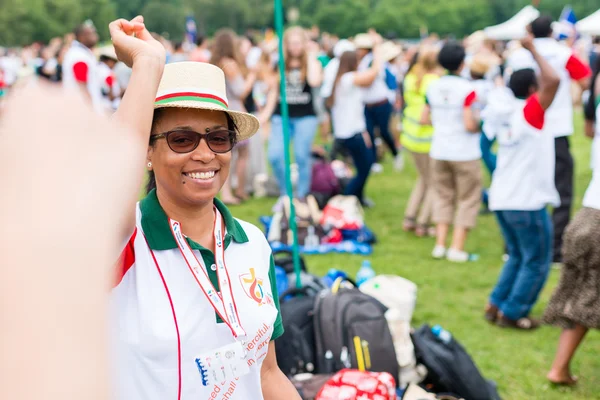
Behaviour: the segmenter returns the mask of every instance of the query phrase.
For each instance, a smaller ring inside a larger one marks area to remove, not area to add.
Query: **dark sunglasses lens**
[[[209,147],[213,152],[218,153],[225,153],[231,150],[233,146],[235,133],[227,130],[223,130],[221,131],[216,131],[210,132],[206,135],[206,139]]]
[[[200,137],[196,132],[190,131],[173,131],[168,136],[168,142],[169,146],[174,152],[183,153],[189,152],[194,150],[198,145]]]

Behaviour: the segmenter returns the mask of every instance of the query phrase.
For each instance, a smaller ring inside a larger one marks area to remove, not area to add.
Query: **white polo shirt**
[[[63,83],[65,88],[77,88],[81,84],[85,84],[92,101],[94,109],[101,113],[103,112],[101,84],[98,69],[98,62],[92,50],[77,41],[73,41],[69,49],[66,53],[62,65]]]
[[[455,75],[448,75],[442,77],[431,84],[428,88],[426,95],[427,102],[431,110],[431,120],[434,131],[430,153],[431,158],[438,160],[453,161],[469,161],[481,159],[480,134],[468,132],[464,124],[464,109],[472,106],[476,99],[474,87],[469,80]]]
[[[493,174],[489,197],[489,208],[494,211],[505,210],[537,211],[549,205],[560,206],[560,199],[554,183],[555,155],[554,136],[543,130],[546,115],[535,94],[526,100],[517,99],[508,88],[497,88],[490,94],[488,106],[483,113],[483,131],[490,140],[496,138],[498,143],[497,164]]]
[[[336,88],[334,104],[332,108],[332,119],[333,131],[336,138],[341,139],[347,139],[366,131],[366,121],[364,113],[364,105],[363,101],[364,95],[364,90],[353,82],[355,76],[355,72],[348,72],[341,76]]]
[[[222,214],[226,226],[225,247],[225,259],[240,320],[247,335],[247,363],[251,372],[239,379],[208,387],[203,386],[195,361],[198,356],[234,342],[233,335],[227,324],[221,322],[187,266],[171,233],[168,219],[158,201],[156,191],[152,192],[138,204],[136,229],[122,255],[115,286],[111,294],[111,319],[110,332],[114,365],[114,398],[120,400],[259,400],[263,399],[260,372],[270,341],[280,336],[283,332],[275,283],[273,261],[270,248],[262,232],[251,224],[234,219],[222,203],[215,199],[215,204]],[[210,268],[214,263],[214,253],[187,239],[195,254],[203,258],[211,283],[218,289],[217,273]]]
[[[561,44],[552,38],[536,38],[534,42],[535,48],[539,53],[553,68],[559,76],[561,81],[553,102],[547,111],[545,128],[555,137],[569,136],[574,132],[573,121],[573,101],[571,93],[571,81],[583,79],[591,75],[591,70],[567,47]],[[530,52],[524,49],[519,49],[513,53],[507,62],[507,70],[514,71],[525,68],[531,68],[539,72],[539,68],[535,62]]]
[[[583,199],[583,206],[600,210],[600,123],[596,121],[595,129],[595,135],[592,145],[592,153],[593,167],[592,165],[593,172],[592,179],[587,189]],[[600,122],[600,101],[599,101],[596,108],[596,120]]]
[[[364,103],[368,105],[381,102],[385,100],[389,101],[389,89],[385,81],[386,76],[385,65],[383,65],[377,77],[373,82],[369,88],[365,88]],[[361,60],[358,67],[358,71],[365,71],[369,69],[373,61],[373,54],[369,53]]]

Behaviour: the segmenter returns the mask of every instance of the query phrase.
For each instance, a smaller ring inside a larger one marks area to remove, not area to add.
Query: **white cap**
[[[353,43],[348,40],[344,39],[343,39],[339,41],[338,41],[334,47],[333,51],[334,57],[339,58],[344,52],[357,50]]]

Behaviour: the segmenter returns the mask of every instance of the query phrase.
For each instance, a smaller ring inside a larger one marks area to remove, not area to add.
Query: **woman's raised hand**
[[[109,28],[111,37],[118,59],[126,64],[127,66],[132,67],[138,60],[155,61],[164,64],[166,60],[166,53],[164,47],[160,42],[153,38],[144,25],[144,21],[142,16],[138,16],[130,21],[123,19],[119,19],[114,21],[109,24]]]

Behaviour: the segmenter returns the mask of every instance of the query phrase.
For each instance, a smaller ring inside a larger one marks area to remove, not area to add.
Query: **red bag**
[[[397,400],[395,379],[389,373],[362,371],[350,369],[343,369],[333,376],[320,390],[315,400]]]

